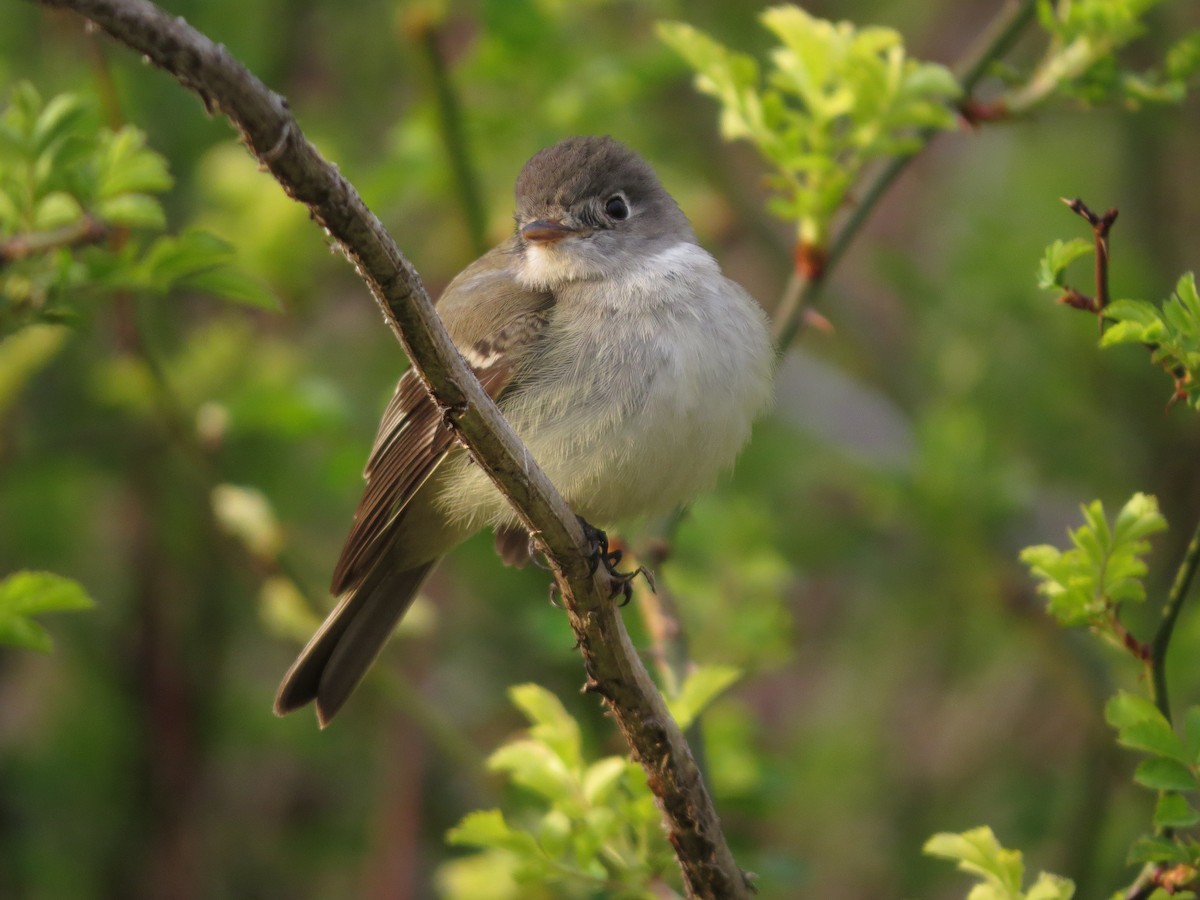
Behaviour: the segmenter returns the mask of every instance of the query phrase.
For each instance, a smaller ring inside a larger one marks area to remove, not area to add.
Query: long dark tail
[[[437,561],[435,560],[412,569],[387,571],[389,567],[380,565],[358,586],[344,593],[336,606],[284,676],[275,700],[274,713],[282,716],[315,701],[319,724],[323,728],[330,722],[362,679]]]

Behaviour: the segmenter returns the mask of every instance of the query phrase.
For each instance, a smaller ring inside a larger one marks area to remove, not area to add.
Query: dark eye
[[[605,204],[605,212],[612,220],[623,221],[629,216],[629,208],[624,198],[619,195],[614,195],[607,200]]]

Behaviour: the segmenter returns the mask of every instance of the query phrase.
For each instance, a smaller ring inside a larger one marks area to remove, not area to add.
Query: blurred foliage
[[[1029,547],[1022,551],[1021,558],[1041,582],[1038,589],[1047,599],[1047,611],[1065,627],[1089,626],[1120,646],[1124,632],[1116,629],[1122,603],[1143,603],[1147,597],[1143,580],[1147,573],[1144,557],[1150,552],[1149,535],[1166,529],[1167,524],[1159,512],[1156,498],[1136,493],[1124,506],[1113,523],[1108,524],[1101,501],[1095,501],[1083,507],[1085,524],[1069,534],[1074,548],[1063,552],[1048,544]]]
[[[17,572],[0,580],[0,643],[47,652],[53,647],[51,637],[42,626],[30,617],[50,612],[86,609],[93,607],[94,602],[77,582],[47,573],[29,572]]]
[[[0,22],[0,93],[38,119],[70,93],[83,179],[122,141],[124,157],[167,159],[174,189],[128,191],[160,205],[159,223],[109,223],[106,240],[27,257],[0,270],[45,288],[5,297],[6,335],[0,343],[0,573],[49,570],[78,582],[97,603],[89,615],[53,617],[54,656],[0,649],[0,896],[41,898],[439,896],[464,865],[496,892],[511,884],[511,858],[445,844],[445,834],[477,809],[502,809],[506,829],[536,828],[554,805],[501,781],[480,762],[524,727],[504,688],[536,680],[578,724],[580,770],[624,751],[583,682],[567,623],[546,602],[545,573],[502,571],[485,537],[461,549],[429,583],[424,600],[333,728],[269,714],[276,683],[326,602],[325,585],[352,512],[375,424],[404,363],[360,283],[298,208],[248,158],[229,129],[168,79],[61,13],[6,3]],[[986,103],[1022,96],[1040,116],[941,136],[885,198],[823,296],[832,334],[811,334],[781,362],[777,413],[762,423],[734,473],[691,509],[659,569],[710,688],[742,672],[700,719],[709,783],[738,858],[766,897],[962,896],[959,883],[919,851],[927,836],[987,821],[1039,868],[1070,874],[1081,896],[1100,896],[1134,880],[1140,860],[1177,859],[1186,844],[1142,842],[1156,801],[1135,787],[1102,717],[1106,698],[1140,680],[1108,646],[1051,628],[1016,554],[1077,527],[1078,500],[1097,497],[1111,511],[1136,492],[1156,496],[1172,528],[1144,555],[1146,604],[1125,604],[1125,628],[1148,636],[1200,503],[1199,442],[1193,417],[1163,412],[1161,378],[1139,353],[1094,353],[1095,328],[1030,288],[1038,250],[1064,233],[1059,196],[1081,196],[1122,209],[1112,246],[1114,296],[1165,296],[1195,261],[1194,150],[1200,125],[1193,105],[1131,104],[1141,93],[1178,101],[1196,66],[1194,3],[1049,3],[977,94]],[[444,125],[454,114],[492,242],[511,231],[511,185],[523,160],[568,133],[613,133],[649,157],[726,270],[772,310],[790,273],[796,226],[766,215],[771,176],[742,145],[722,143],[711,100],[692,91],[692,70],[657,35],[658,20],[682,21],[755,59],[768,59],[775,34],[759,26],[764,5],[670,0],[373,0],[359,4],[174,0],[164,5],[223,43],[292,104],[305,130],[380,212],[435,294],[476,252]],[[989,4],[824,1],[807,8],[814,17],[903,34],[903,59],[955,65],[996,12]],[[222,286],[145,267],[158,241],[213,271],[252,272],[288,312],[212,299]],[[1200,617],[1184,606],[1166,671],[1184,709],[1200,696]],[[1085,16],[1120,9],[1135,17],[1102,47]],[[1145,748],[1144,779],[1163,785],[1168,754]],[[81,289],[94,259],[107,276],[101,304]],[[96,180],[89,193],[46,183],[95,215]],[[438,66],[458,101],[455,114],[439,103]],[[596,836],[567,829],[564,855]],[[648,631],[629,613],[634,638],[651,651]],[[0,149],[28,172],[31,150]],[[1076,52],[1092,62],[1078,73],[1060,64]],[[43,232],[25,222],[1,239]]]
[[[990,828],[983,827],[959,834],[943,833],[936,835],[925,844],[925,852],[930,855],[958,862],[959,868],[980,878],[981,882],[970,893],[971,900],[1069,900],[1074,894],[1074,886],[1069,880],[1045,872],[1041,873],[1028,891],[1023,890],[1024,870],[1021,852],[1002,848]]]
[[[1143,103],[1178,103],[1184,99],[1190,82],[1200,68],[1200,32],[1192,30],[1167,49],[1161,66],[1140,70],[1128,67],[1118,53],[1146,33],[1148,16],[1165,0],[1071,0],[1055,3],[1050,0],[1037,0],[1037,19],[1050,38],[1043,56],[1022,84],[1007,95],[1003,104],[1011,113],[1026,113],[1055,96],[1071,96],[1088,103],[1122,102],[1134,108]]]
[[[656,887],[676,864],[661,826],[660,813],[646,785],[645,771],[625,755],[609,756],[589,763],[584,757],[579,726],[555,696],[540,686],[530,684],[509,688],[510,698],[532,724],[528,734],[497,749],[487,760],[489,770],[506,773],[512,783],[535,795],[542,805],[527,827],[510,826],[499,809],[471,813],[448,834],[451,844],[481,848],[485,851],[443,867],[441,877],[444,895],[465,900],[512,900],[537,897],[556,898],[594,897],[641,898],[663,896]]]
[[[782,44],[771,52],[771,69],[764,89],[758,65],[749,55],[735,53],[685,22],[661,23],[659,34],[697,70],[696,87],[721,101],[721,132],[726,139],[749,139],[779,173],[771,178],[776,195],[769,204],[773,212],[797,226],[798,240],[809,247],[825,247],[832,218],[840,210],[865,166],[878,159],[911,154],[921,147],[920,129],[953,129],[956,119],[946,104],[960,93],[952,74],[942,66],[907,59],[900,33],[886,28],[856,29],[850,22],[833,23],[813,16],[796,6],[776,6],[761,13],[761,21]]]
[[[76,318],[82,313],[80,301],[87,294],[125,292],[166,294],[177,288],[192,288],[259,305],[273,306],[273,297],[255,280],[232,268],[233,247],[207,233],[193,230],[143,243],[130,237],[130,229],[157,231],[165,227],[165,214],[155,195],[173,187],[165,159],[145,146],[145,134],[129,125],[114,131],[100,126],[94,114],[75,94],[60,94],[44,104],[32,85],[23,81],[13,88],[7,107],[0,114],[0,280],[0,337],[30,323]]]
[[[1104,309],[1104,317],[1114,323],[1106,329],[1102,342],[1104,346],[1131,343],[1152,347],[1152,361],[1169,373],[1175,382],[1175,391],[1172,400],[1185,400],[1193,407],[1200,408],[1200,301],[1193,274],[1189,272],[1179,279],[1173,295],[1158,307],[1145,301],[1117,300]]]

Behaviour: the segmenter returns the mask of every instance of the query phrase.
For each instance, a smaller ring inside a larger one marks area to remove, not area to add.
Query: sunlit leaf
[[[78,582],[52,573],[21,571],[0,580],[0,644],[8,644],[49,653],[53,646],[48,632],[31,617],[47,613],[88,609],[95,603]]]

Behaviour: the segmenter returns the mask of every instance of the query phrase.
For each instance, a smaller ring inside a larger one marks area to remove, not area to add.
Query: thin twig
[[[453,176],[452,180],[466,224],[473,255],[481,255],[489,249],[487,244],[485,211],[477,176],[471,163],[460,103],[449,74],[441,46],[439,29],[431,23],[427,23],[415,31],[415,37],[423,51],[429,67],[443,143]]]
[[[16,235],[0,243],[0,268],[9,263],[62,248],[79,247],[103,242],[111,233],[112,229],[105,223],[94,216],[85,214],[79,221],[50,230]]]
[[[238,127],[248,148],[294,198],[303,203],[356,267],[428,389],[478,463],[507,498],[540,545],[556,577],[588,674],[585,690],[604,697],[634,757],[642,764],[661,808],[689,898],[747,898],[752,891],[749,877],[737,867],[692,754],[637,654],[611,599],[612,582],[605,567],[590,568],[590,547],[575,516],[521,444],[451,342],[415,270],[355,190],[302,134],[284,99],[269,90],[224,48],[145,0],[42,0],[43,5],[74,9],[172,75],[201,98],[208,110],[219,109]]]
[[[1177,571],[1163,610],[1163,618],[1151,642],[1151,660],[1152,682],[1155,703],[1166,719],[1171,720],[1170,706],[1165,667],[1166,658],[1175,625],[1197,569],[1200,564],[1200,523],[1198,523],[1184,554],[1183,559]]]
[[[1109,290],[1109,233],[1118,216],[1118,209],[1112,208],[1101,214],[1094,213],[1081,199],[1060,198],[1072,211],[1087,221],[1092,228],[1095,245],[1095,274],[1096,294],[1090,298],[1068,288],[1060,300],[1064,304],[1096,313],[1102,329],[1104,321],[1103,312],[1111,301]]]

